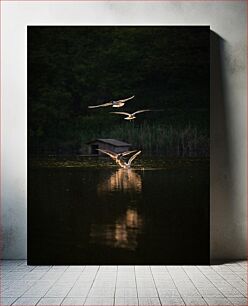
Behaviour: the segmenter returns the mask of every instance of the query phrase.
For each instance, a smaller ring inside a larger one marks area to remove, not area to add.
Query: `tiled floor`
[[[221,265],[203,266],[27,266],[25,261],[2,261],[1,268],[1,300],[0,305],[96,305],[194,305],[247,305],[247,262],[239,262]]]

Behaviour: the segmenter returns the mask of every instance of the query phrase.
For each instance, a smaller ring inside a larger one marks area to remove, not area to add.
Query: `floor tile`
[[[149,305],[153,306],[157,306],[161,305],[160,300],[157,298],[148,297],[144,298],[145,297],[140,297],[138,298],[139,304],[139,306],[149,306]]]
[[[85,301],[85,298],[65,298],[62,303],[61,305],[77,305],[81,306],[84,305]]]
[[[158,293],[155,287],[150,288],[148,287],[146,288],[138,287],[138,297],[157,297],[158,295]]]
[[[65,297],[68,293],[70,290],[72,286],[71,285],[67,286],[69,285],[55,285],[51,287],[45,295],[45,297],[54,297],[52,298],[59,297]]]
[[[159,280],[155,280],[155,284],[158,289],[158,287],[165,288],[169,288],[171,289],[176,288],[175,283],[171,280],[165,280],[161,279]]]
[[[107,288],[92,288],[89,293],[88,297],[102,297],[100,298],[105,297],[114,297],[115,288],[113,287],[109,287],[111,288],[105,287]]]
[[[67,270],[65,271],[68,272],[79,272],[77,271],[82,272],[84,270],[85,266],[69,266]]]
[[[201,296],[205,297],[218,298],[222,298],[223,296],[223,295],[219,290],[214,287],[215,288],[209,287],[197,287],[198,290],[201,295]]]
[[[133,266],[118,266],[118,273],[123,272],[134,272],[135,267]]]
[[[116,297],[115,300],[115,305],[123,306],[128,305],[138,305],[138,298],[128,298],[120,297]]]
[[[135,288],[116,288],[115,295],[115,297],[126,297],[124,298],[128,297],[130,298],[134,297],[137,297],[137,289]]]
[[[247,298],[228,298],[229,301],[234,305],[240,305],[238,306],[248,305],[248,301]]]
[[[27,289],[28,288],[23,289],[22,287],[21,289],[15,288],[9,288],[11,289],[4,290],[1,294],[2,297],[16,297],[16,298],[20,297],[24,294]]]
[[[16,301],[14,300],[18,299],[14,297],[14,298],[9,297],[3,298],[5,297],[1,297],[0,300],[0,304],[1,306],[10,305]]]
[[[84,305],[88,305],[90,306],[95,305],[100,306],[104,305],[109,306],[114,305],[114,298],[87,298]]]
[[[109,272],[116,272],[117,270],[117,266],[100,266],[99,271],[102,272],[100,271]]]
[[[37,305],[42,305],[46,306],[55,305],[57,306],[61,304],[63,300],[63,298],[42,298]]]
[[[39,282],[38,282],[23,294],[24,297],[43,297],[47,292],[52,285],[52,283],[48,281],[41,281]]]
[[[117,274],[117,280],[135,280],[136,278],[135,274],[133,273],[132,273],[121,272]]]
[[[124,280],[117,280],[116,285],[116,287],[129,287],[133,288],[131,287],[136,287],[136,283],[135,280],[128,280],[122,279]]]
[[[161,288],[157,288],[159,296],[162,297],[180,297],[180,295],[177,289],[176,288],[174,289]]]
[[[197,290],[196,288],[178,288],[179,294],[183,297],[201,297],[201,295]]]
[[[221,306],[232,305],[230,301],[226,298],[222,297],[224,298],[210,298],[206,297],[208,298],[204,298],[208,305],[213,306],[218,306],[216,305]]]
[[[183,297],[183,299],[186,305],[199,306],[203,305],[207,305],[207,304],[203,298],[199,297]]]
[[[37,298],[21,297],[22,298],[18,298],[13,304],[14,305],[22,305],[27,306],[36,305],[40,299],[41,298]]]
[[[38,280],[42,278],[42,276],[46,273],[44,272],[35,272],[31,271],[33,272],[27,273],[22,277],[22,280]]]
[[[219,291],[226,297],[243,297],[242,293],[241,293],[237,290],[231,286],[227,286],[229,287],[223,287],[225,288],[219,287],[218,286]]]
[[[53,266],[36,266],[33,270],[33,272],[48,272],[51,268]]]
[[[141,288],[147,287],[152,288],[150,287],[155,287],[155,284],[153,280],[151,279],[152,280],[147,279],[149,280],[145,279],[141,279],[137,278],[136,281],[138,287],[143,287]]]
[[[160,298],[162,306],[166,306],[179,305],[185,305],[185,304],[181,298],[175,298],[163,297],[161,298]]]
[[[86,285],[84,284],[79,284],[81,285],[76,285],[72,287],[72,288],[69,292],[67,296],[70,297],[87,297],[88,293],[89,293],[90,289],[91,286],[87,284]]]
[[[50,272],[63,272],[68,269],[69,266],[65,266],[57,265],[55,267],[55,265],[51,267]]]

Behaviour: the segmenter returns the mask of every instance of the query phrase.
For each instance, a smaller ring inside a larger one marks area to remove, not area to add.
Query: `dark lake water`
[[[105,166],[99,168],[89,167],[30,167],[28,185],[28,264],[205,264],[209,263],[209,162],[197,160],[188,162],[175,161],[168,167],[140,167],[128,170]]]

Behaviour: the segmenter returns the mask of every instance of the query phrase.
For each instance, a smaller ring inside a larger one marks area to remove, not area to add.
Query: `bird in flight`
[[[132,120],[136,118],[136,116],[135,115],[140,113],[154,111],[163,111],[161,110],[155,110],[145,109],[143,110],[139,110],[133,113],[121,112],[112,112],[110,113],[123,115],[128,116],[123,119],[127,120]]]
[[[116,159],[121,157],[124,156],[125,156],[137,151],[138,150],[128,151],[123,152],[119,153],[116,153],[109,150],[97,149],[99,151],[110,156],[112,159],[116,161]]]
[[[118,101],[113,100],[109,102],[99,105],[92,106],[88,106],[88,108],[92,109],[93,108],[103,107],[110,106],[117,108],[124,106],[126,101],[133,99],[135,96],[134,95],[130,97],[129,98],[117,100]]]
[[[142,152],[140,151],[135,150],[131,151],[126,151],[121,153],[117,153],[106,150],[98,149],[98,151],[99,151],[110,156],[119,166],[125,169],[129,169],[131,166],[132,161]],[[131,156],[128,160],[127,163],[123,158],[123,157],[129,155],[135,152],[137,152]]]

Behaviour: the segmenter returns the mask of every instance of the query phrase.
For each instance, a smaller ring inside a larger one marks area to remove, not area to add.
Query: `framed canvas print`
[[[209,264],[209,105],[210,30],[208,26],[28,26],[28,263],[33,265],[112,264],[185,264]]]

